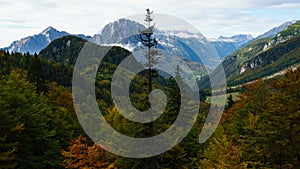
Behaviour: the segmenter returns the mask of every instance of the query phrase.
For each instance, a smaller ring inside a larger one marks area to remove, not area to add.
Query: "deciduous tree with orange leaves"
[[[113,165],[115,164],[110,164],[105,150],[95,143],[93,145],[89,145],[88,142],[87,138],[81,135],[79,137],[71,141],[72,144],[69,146],[67,151],[63,150],[62,149],[62,154],[65,158],[62,165],[66,168],[75,169],[94,169],[103,168],[112,169],[117,168]]]

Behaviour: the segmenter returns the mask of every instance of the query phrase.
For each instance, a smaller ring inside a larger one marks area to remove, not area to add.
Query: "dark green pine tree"
[[[8,94],[9,94],[5,88],[9,87],[2,81],[4,80],[0,80],[0,86],[1,90],[0,95],[0,127],[0,168],[7,169],[11,168],[15,168],[17,166],[16,157],[16,152],[18,151],[20,143],[15,138],[21,137],[20,136],[20,134],[24,128],[23,129],[24,124],[19,121],[18,119],[10,109],[6,109],[8,104],[5,98],[2,98]]]
[[[44,69],[41,58],[35,53],[32,59],[31,64],[28,71],[29,75],[29,80],[34,83],[37,89],[37,92],[40,93],[43,91],[46,91],[46,84],[44,74]]]
[[[148,67],[148,93],[152,92],[153,86],[152,88],[153,72],[153,65],[157,63],[156,58],[157,55],[161,55],[160,54],[157,50],[150,49],[158,44],[158,41],[151,35],[153,35],[153,31],[154,25],[150,25],[153,20],[152,13],[149,9],[146,9],[146,16],[145,20],[148,24],[148,28],[145,30],[140,30],[140,35],[136,36],[137,40],[141,42],[147,49],[147,53],[146,56],[147,62],[144,66]],[[147,126],[144,131],[144,133],[146,137],[150,137],[155,135],[155,131],[154,124],[155,123],[151,122],[145,125],[147,125]],[[148,159],[145,160],[147,166],[152,169],[155,168],[160,168],[160,166],[156,157],[151,157],[148,161]]]
[[[166,115],[163,117],[166,117],[165,122],[166,120],[167,124],[173,124],[173,123],[176,119],[180,109],[181,103],[181,94],[179,86],[183,84],[183,79],[180,74],[180,68],[178,64],[175,69],[175,77],[171,77],[169,78],[168,87],[168,102],[170,103],[166,111],[167,111]]]
[[[232,108],[232,106],[234,103],[233,97],[231,93],[227,98],[227,103],[225,107],[225,110],[228,110],[231,106]]]

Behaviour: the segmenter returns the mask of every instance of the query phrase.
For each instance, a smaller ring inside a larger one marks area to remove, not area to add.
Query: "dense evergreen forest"
[[[0,51],[0,168],[48,169],[53,168],[137,168],[202,168],[206,169],[215,168],[223,169],[262,168],[300,168],[300,70],[290,71],[284,76],[266,81],[259,80],[249,85],[244,86],[236,102],[229,98],[227,106],[217,130],[209,140],[203,144],[198,143],[198,137],[207,115],[210,104],[204,101],[199,103],[200,107],[196,123],[187,137],[179,144],[170,150],[158,156],[147,159],[134,159],[117,156],[109,153],[90,140],[80,127],[73,105],[71,87],[74,59],[67,63],[59,60],[48,59],[41,55],[32,55]],[[120,115],[113,104],[110,91],[110,84],[113,73],[119,63],[130,53],[120,47],[113,47],[105,57],[97,72],[96,90],[97,102],[107,121],[117,130],[129,136],[140,137],[149,129],[147,125],[130,122]],[[153,69],[153,86],[164,91],[167,95],[168,103],[163,115],[154,122],[155,134],[161,133],[173,123],[177,116],[180,105],[180,98],[179,89],[174,77],[166,78]],[[133,105],[140,110],[147,110],[149,107],[146,72],[140,72],[133,80],[130,89],[130,95]],[[202,91],[200,96],[205,97],[206,92]],[[154,159],[158,165],[151,165]],[[65,59],[73,57],[65,55]]]

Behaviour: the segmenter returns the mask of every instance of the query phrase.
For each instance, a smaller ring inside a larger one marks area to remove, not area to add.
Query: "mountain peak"
[[[143,25],[135,21],[133,21],[129,19],[122,18],[120,19],[119,19],[115,21],[108,23],[110,24],[105,25],[101,32],[102,33],[106,31],[108,29],[114,29],[116,27],[124,27],[136,25],[142,26],[140,25]]]
[[[32,36],[29,36],[20,40],[14,41],[9,47],[3,48],[11,52],[17,52],[24,53],[28,52],[32,54],[34,53],[38,53],[50,43],[54,40],[63,36],[69,35],[68,33],[63,31],[61,32],[57,30],[51,26],[48,27],[40,33]]]
[[[50,32],[50,31],[54,31],[58,32],[54,27],[50,26],[48,27],[40,33],[42,34],[46,34]]]
[[[119,42],[131,36],[139,33],[139,30],[145,29],[145,26],[137,22],[127,19],[122,18],[108,24],[102,29],[101,34],[95,34],[91,41],[98,44],[114,44]]]

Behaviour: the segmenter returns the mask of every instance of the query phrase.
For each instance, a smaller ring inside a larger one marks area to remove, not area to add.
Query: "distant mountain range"
[[[77,36],[95,43],[100,44],[116,44],[134,34],[138,34],[140,29],[145,29],[145,26],[139,23],[130,20],[124,19],[120,19],[116,21],[108,24],[102,29],[101,34],[96,34],[92,37],[81,34],[75,36]],[[268,37],[273,37],[279,32],[283,30],[290,25],[297,21],[291,21],[274,28],[267,32],[255,38],[250,35],[236,35],[231,37],[227,37],[221,36],[217,39],[208,39],[208,43],[209,42],[214,46],[220,58],[222,59],[233,52],[245,45],[257,39]],[[52,27],[48,27],[47,29],[38,34],[24,38],[20,40],[15,41],[8,47],[3,49],[13,52],[17,52],[24,53],[28,52],[32,54],[38,53],[55,39],[65,36],[70,34],[64,31],[59,31]],[[188,32],[165,32],[157,30],[155,31],[160,35],[176,36],[181,39],[187,39],[187,36],[183,37],[182,35],[187,35],[190,37],[195,36],[199,40],[203,40],[202,35],[189,34]]]
[[[211,68],[217,68],[212,72],[211,76],[218,76],[217,71],[223,66],[227,78],[227,82],[230,86],[243,84],[261,77],[266,77],[289,67],[300,63],[300,21],[290,21],[278,26],[255,38],[250,35],[237,35],[230,37],[221,36],[216,39],[206,39],[201,33],[192,33],[184,30],[170,31],[162,31],[156,28],[154,35],[159,42],[156,48],[166,52],[172,55],[181,57],[188,65],[196,76],[201,79],[199,84],[203,87],[207,87],[209,82],[208,76],[206,76],[212,69],[206,70],[203,63]],[[139,34],[139,31],[145,29],[145,26],[137,22],[125,19],[119,19],[117,21],[107,24],[100,33],[93,36],[79,35],[71,35],[63,31],[59,31],[52,27],[49,27],[37,35],[30,36],[14,42],[8,47],[3,49],[13,52],[30,53],[39,53],[43,57],[55,61],[71,64],[75,64],[77,54],[79,53],[83,45],[86,41],[107,46],[119,46],[133,52],[137,51],[142,47],[137,39],[134,35]],[[219,62],[213,57],[206,56],[217,56],[218,54],[222,60],[222,65],[217,66]],[[137,60],[143,61],[144,57],[136,57]],[[201,60],[197,55],[202,52]],[[212,53],[206,53],[202,51],[209,51]],[[169,63],[169,60],[164,61]]]
[[[222,59],[233,52],[240,48],[241,46],[246,44],[255,38],[252,37],[252,35],[245,35],[239,34],[241,35],[235,35],[231,37],[227,37],[221,36],[217,39],[209,39],[217,51],[219,55],[220,58]]]
[[[250,35],[237,35],[230,37],[221,36],[216,39],[206,39],[201,33],[193,33],[186,31],[161,31],[157,28],[154,35],[158,40],[159,44],[156,48],[160,49],[172,55],[181,57],[189,66],[199,78],[204,76],[212,69],[206,70],[204,67],[203,63],[210,68],[216,67],[221,62],[216,59],[218,55],[222,61],[224,59],[223,64],[227,77],[232,84],[238,83],[235,79],[245,72],[256,68],[258,61],[265,63],[258,54],[272,48],[277,45],[288,40],[295,35],[290,35],[291,30],[290,26],[298,22],[295,21],[291,21],[274,28],[255,38]],[[120,46],[132,52],[136,51],[141,47],[136,39],[133,35],[139,34],[139,31],[145,29],[145,26],[137,22],[125,19],[120,19],[106,25],[99,34],[96,34],[92,37],[81,34],[75,36],[94,43],[102,45],[115,45]],[[56,39],[70,35],[69,33],[63,31],[59,31],[52,27],[49,27],[37,35],[30,36],[14,42],[8,47],[3,49],[11,52],[30,53],[39,53],[46,47]],[[53,45],[57,47],[51,49],[56,51],[45,50],[43,55],[60,60],[63,50],[60,46]],[[56,42],[55,44],[65,44],[61,47],[67,47],[69,40],[63,39],[61,40],[65,42]],[[144,57],[136,57],[136,60],[143,61]],[[74,63],[74,60],[68,61],[68,58],[64,58],[67,62]],[[70,46],[79,51],[78,47]],[[293,28],[292,32],[298,33]],[[72,53],[72,50],[67,50],[71,53]],[[199,53],[201,55],[199,60]],[[165,62],[169,62],[167,59]]]

